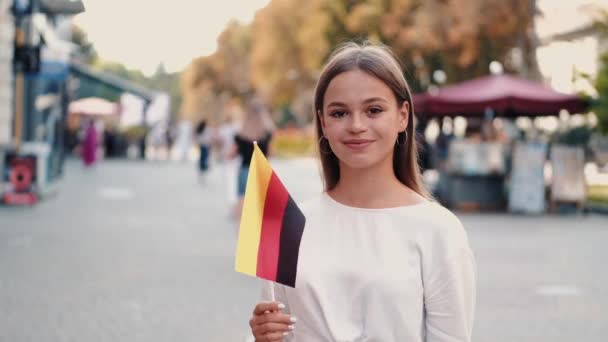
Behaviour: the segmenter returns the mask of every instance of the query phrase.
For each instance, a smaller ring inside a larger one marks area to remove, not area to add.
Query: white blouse
[[[271,301],[270,286],[274,286],[275,299],[286,305],[285,312],[297,317],[296,329],[286,337],[285,341],[311,342],[315,341],[440,342],[471,341],[476,293],[476,264],[468,242],[467,235],[460,222],[450,211],[431,201],[410,206],[381,209],[356,208],[341,204],[325,194],[301,206],[307,221],[301,241],[295,289],[264,281],[262,292],[262,301]]]

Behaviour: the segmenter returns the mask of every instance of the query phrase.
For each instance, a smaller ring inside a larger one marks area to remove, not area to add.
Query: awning
[[[558,92],[541,83],[509,75],[492,75],[442,87],[433,92],[415,94],[413,99],[415,112],[420,118],[429,118],[447,116],[457,116],[482,117],[490,110],[497,116],[513,117],[520,116],[545,116],[558,115],[561,110],[566,110],[571,113],[581,113],[588,109],[588,103],[578,96]]]
[[[156,95],[156,92],[127,80],[105,73],[94,71],[88,66],[73,61],[70,65],[70,70],[72,74],[79,78],[85,79],[93,82],[102,84],[107,87],[119,93],[127,92],[140,97],[147,102],[152,102]]]
[[[41,12],[51,15],[56,15],[60,14],[67,15],[73,15],[84,12],[85,10],[84,4],[79,0],[41,0]]]

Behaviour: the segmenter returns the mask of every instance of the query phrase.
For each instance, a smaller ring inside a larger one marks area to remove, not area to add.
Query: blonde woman
[[[261,302],[256,305],[249,323],[256,342],[297,341],[467,342],[471,341],[476,293],[476,266],[466,233],[460,221],[449,211],[430,199],[421,181],[413,122],[413,109],[410,91],[399,64],[388,48],[380,45],[349,43],[335,51],[322,72],[316,88],[314,106],[325,191],[313,200],[300,206],[306,217],[306,224],[300,245],[295,288],[266,283]],[[272,301],[271,293],[276,294],[276,301]]]

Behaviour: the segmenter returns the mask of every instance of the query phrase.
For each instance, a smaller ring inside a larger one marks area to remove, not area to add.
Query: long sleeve
[[[426,320],[426,342],[470,342],[472,332],[476,300],[476,265],[474,257],[469,248],[462,248],[449,258],[436,260],[435,269],[430,271],[425,280],[425,292],[424,296]]]

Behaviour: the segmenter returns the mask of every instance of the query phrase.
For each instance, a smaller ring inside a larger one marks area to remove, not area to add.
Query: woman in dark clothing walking
[[[209,160],[210,150],[213,138],[213,135],[211,127],[208,127],[207,122],[204,120],[197,125],[196,130],[196,139],[200,149],[199,161],[198,165],[200,174],[203,175],[209,168]]]
[[[259,99],[255,98],[248,102],[244,119],[241,128],[235,136],[235,143],[233,153],[230,153],[232,157],[241,156],[241,165],[238,174],[238,201],[234,210],[234,215],[236,219],[240,216],[242,209],[248,173],[255,141],[261,150],[267,156],[269,152],[269,148],[274,129],[274,125],[268,111]]]

